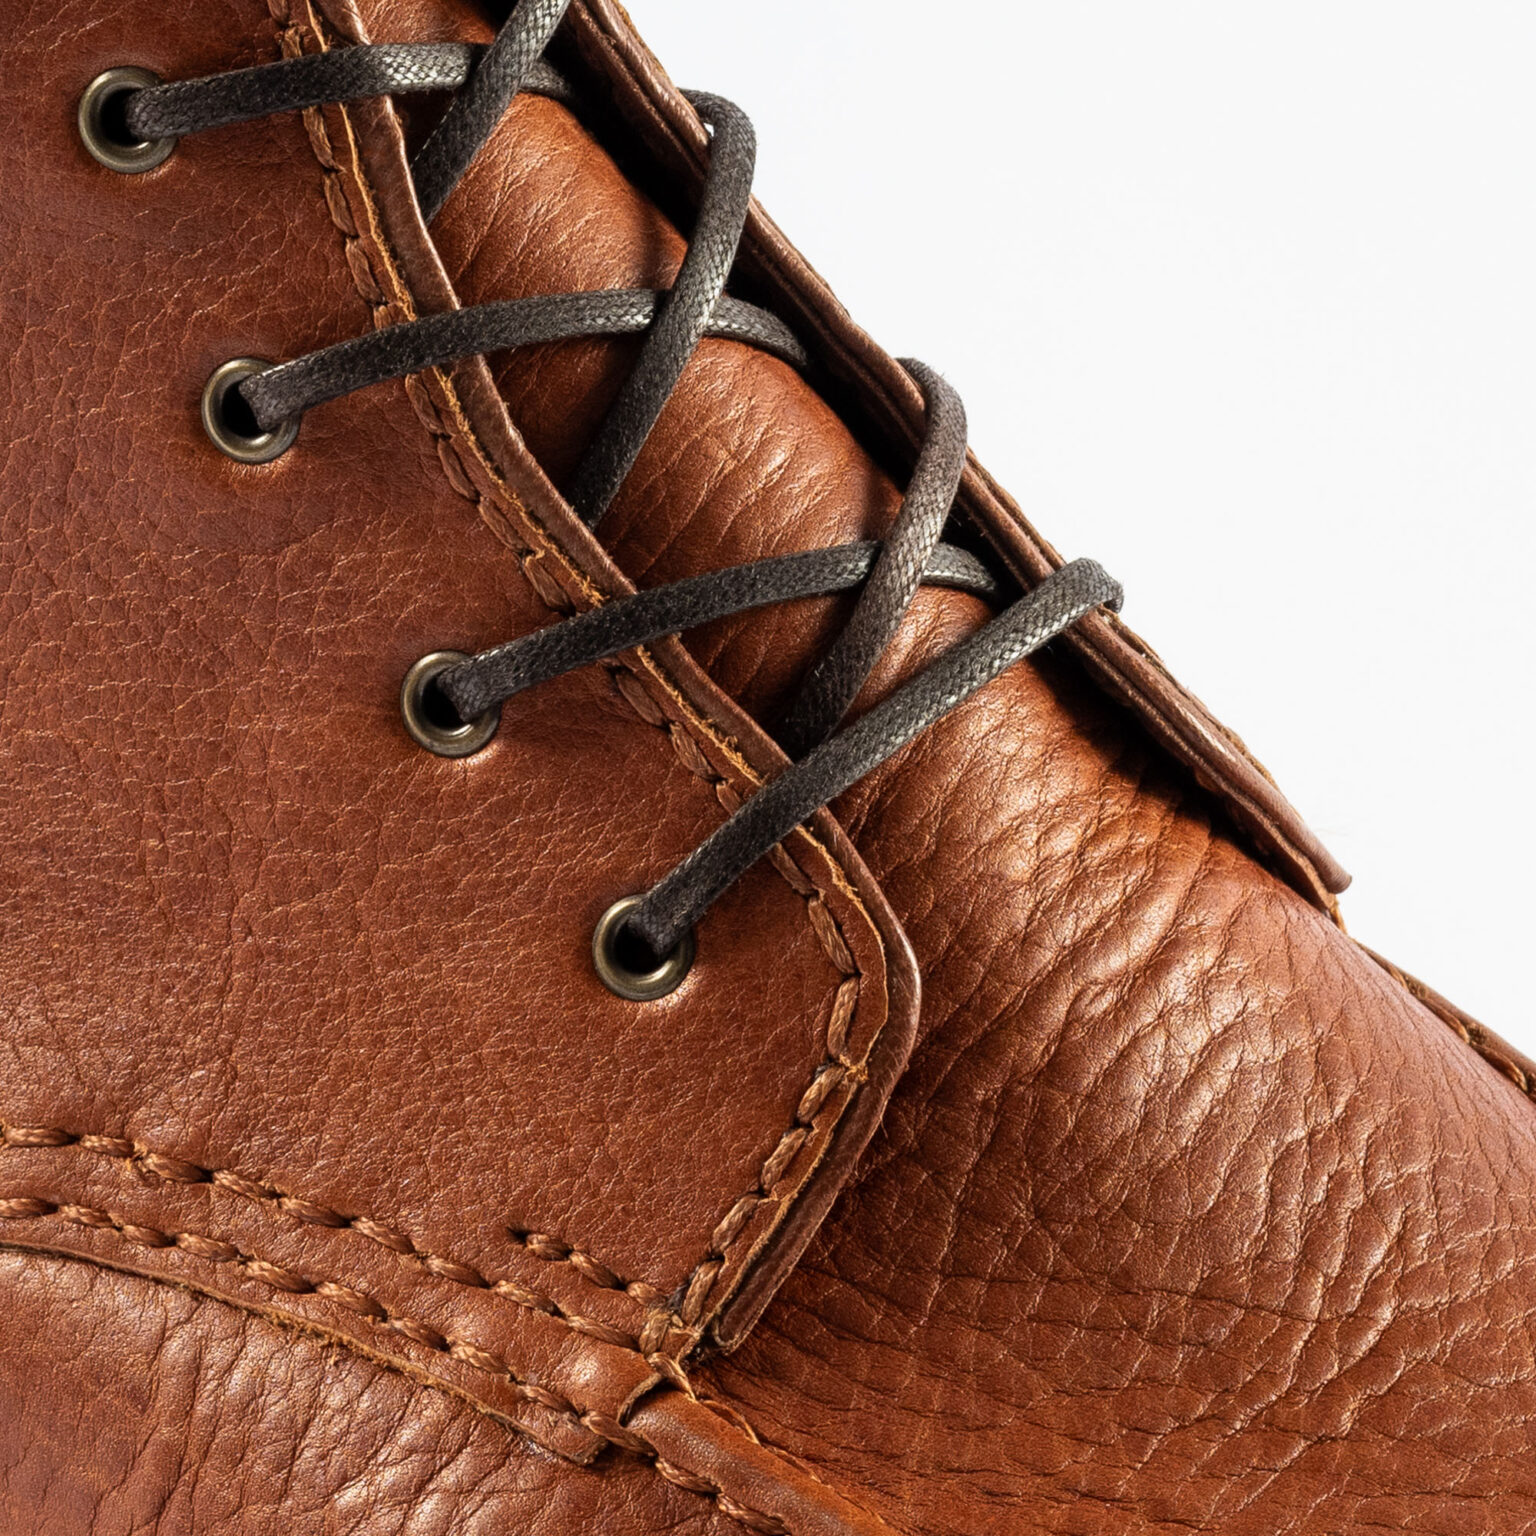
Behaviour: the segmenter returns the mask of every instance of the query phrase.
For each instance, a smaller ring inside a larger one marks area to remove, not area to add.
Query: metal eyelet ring
[[[127,97],[137,91],[162,84],[159,76],[146,69],[127,66],[107,70],[92,81],[80,98],[77,114],[79,135],[87,151],[100,164],[120,174],[140,174],[156,168],[171,155],[179,141],[175,136],[140,141],[129,132],[122,114]]]
[[[239,358],[223,364],[212,375],[203,391],[200,410],[202,423],[209,438],[224,454],[242,464],[261,465],[277,459],[292,446],[298,435],[300,423],[296,417],[269,431],[260,427],[252,411],[238,391],[238,386],[246,380],[269,370],[273,365],[261,359]]]
[[[691,932],[684,935],[670,953],[651,969],[636,969],[634,954],[625,952],[638,947],[632,938],[626,943],[625,927],[629,918],[642,904],[642,896],[631,896],[619,900],[604,913],[595,928],[592,944],[593,961],[598,977],[610,991],[623,998],[635,1001],[651,1001],[670,994],[681,984],[691,969],[695,956],[695,941]]]
[[[500,710],[494,707],[466,722],[460,719],[445,696],[431,685],[441,674],[471,659],[466,653],[444,650],[426,654],[410,668],[403,682],[400,699],[402,718],[407,731],[418,744],[437,755],[453,758],[465,757],[481,751],[496,734],[500,721]]]

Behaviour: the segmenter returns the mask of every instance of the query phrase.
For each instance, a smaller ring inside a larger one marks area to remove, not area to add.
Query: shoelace
[[[805,681],[776,736],[793,761],[635,903],[623,922],[655,958],[673,955],[719,896],[789,833],[991,680],[1100,606],[1119,609],[1122,588],[1090,559],[1067,564],[840,731],[842,720],[901,624],[921,584],[948,586],[999,601],[999,584],[979,558],[941,540],[964,470],[967,438],[964,409],[954,389],[921,362],[903,360],[927,401],[926,433],[901,508],[886,538],[759,560],[622,597],[445,668],[432,681],[462,723],[484,718],[522,690],[660,638],[762,606],[859,588],[849,620]],[[718,97],[691,92],[688,99],[712,132],[710,160],[687,253],[671,289],[583,292],[490,303],[398,324],[254,374],[237,387],[262,432],[294,431],[307,410],[350,392],[469,357],[531,344],[593,336],[643,335],[638,359],[576,472],[568,499],[589,527],[599,527],[702,337],[730,337],[804,367],[807,354],[782,320],[724,293],[748,214],[756,147],[751,124],[739,108]],[[449,91],[450,104],[411,165],[420,206],[430,224],[520,92],[532,91],[575,105],[570,87],[542,58],[569,0],[520,0],[491,45],[360,45],[194,80],[137,88],[122,103],[127,132],[143,141],[169,140],[266,116],[385,95]]]

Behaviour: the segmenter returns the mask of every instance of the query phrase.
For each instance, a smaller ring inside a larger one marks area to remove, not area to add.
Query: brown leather
[[[7,1326],[0,1334],[0,1403],[26,1405],[25,1437],[9,1435],[0,1486],[0,1519],[6,1532],[70,1536],[112,1530],[196,1531],[206,1536],[268,1536],[279,1530],[362,1536],[436,1527],[463,1536],[552,1536],[588,1529],[630,1536],[661,1529],[693,1536],[735,1536],[756,1513],[723,1493],[701,1493],[632,1459],[617,1461],[600,1475],[571,1475],[568,1463],[541,1454],[505,1424],[427,1377],[260,1308],[235,1305],[186,1284],[173,1286],[54,1254],[0,1252]]]
[[[230,355],[286,356],[457,301],[668,280],[683,248],[671,222],[562,107],[521,100],[428,236],[411,204],[397,115],[385,104],[199,135],[148,178],[116,178],[88,161],[72,135],[73,99],[97,70],[129,60],[178,78],[363,38],[486,37],[490,20],[459,0],[228,4],[186,16],[135,0],[26,0],[0,42],[0,121],[28,173],[6,189],[0,329],[11,361],[4,405],[0,964],[0,1298],[0,1509],[12,1530],[562,1530],[1511,1532],[1534,1528],[1530,1065],[1473,1022],[1350,943],[1327,910],[1343,877],[1241,749],[1114,624],[1004,677],[855,790],[731,893],[704,924],[690,981],[662,1004],[620,1004],[593,978],[585,947],[597,914],[665,869],[782,761],[761,728],[832,631],[837,603],[778,609],[564,679],[516,700],[489,752],[455,765],[410,746],[393,702],[405,666],[432,647],[484,647],[614,591],[887,527],[915,427],[912,393],[762,217],[741,272],[813,345],[851,426],[788,367],[725,341],[703,345],[597,544],[557,494],[634,349],[566,343],[367,392],[313,412],[292,455],[262,470],[218,459],[195,424],[201,382]],[[701,133],[617,11],[599,0],[575,7],[561,53],[645,185],[684,211]],[[923,593],[871,694],[981,621],[972,598]],[[1053,557],[977,468],[964,513],[1025,576]]]
[[[332,217],[365,225],[295,119],[265,127],[267,164],[245,182],[256,134],[211,135],[152,182],[93,175],[60,114],[37,135],[34,102],[59,89],[22,56],[7,86],[6,121],[38,139],[19,216],[30,269],[70,273],[69,251],[99,250],[78,290],[48,294],[49,328],[16,314],[12,434],[40,445],[64,441],[86,472],[62,501],[34,489],[53,457],[12,459],[6,558],[15,610],[7,628],[5,815],[17,870],[7,889],[7,1123],[118,1137],[209,1169],[230,1167],[326,1208],[378,1218],[487,1275],[503,1273],[650,1352],[707,1320],[809,1186],[839,1180],[856,1146],[822,1157],[847,1106],[866,1127],[909,1043],[915,986],[899,929],[836,840],[807,835],[798,865],[766,866],[721,906],[686,990],[648,1009],[616,999],[593,976],[587,946],[598,914],[686,853],[767,760],[766,743],[677,655],[544,689],[480,758],[455,764],[423,754],[402,734],[394,694],[411,659],[446,642],[472,649],[540,623],[612,571],[576,572],[538,519],[556,513],[595,551],[523,457],[514,491],[464,424],[455,390],[380,393],[317,421],[302,457],[258,473],[211,454],[192,417],[200,382],[221,357],[343,337],[370,323],[351,274],[371,257]],[[173,326],[111,320],[154,277],[157,314],[209,274],[247,273]],[[175,28],[154,60],[167,77],[219,67],[231,58],[223,29]],[[600,1256],[630,1294],[508,1243],[507,1223]],[[100,371],[58,375],[54,327],[73,313],[100,330]],[[638,1387],[629,1363],[599,1382],[586,1359],[571,1367],[591,1405],[615,1413]],[[534,1305],[514,1318],[557,1377],[573,1336]],[[177,242],[141,241],[146,194],[175,214]],[[58,1170],[19,1161],[17,1195],[49,1195]],[[94,73],[122,45],[115,34],[67,65]],[[247,57],[274,39],[255,14]],[[775,956],[773,987],[757,986],[764,948]],[[729,1031],[711,998],[732,997]]]

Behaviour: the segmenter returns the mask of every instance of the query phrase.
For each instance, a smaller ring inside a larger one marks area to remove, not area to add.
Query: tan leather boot
[[[0,330],[5,350],[0,882],[0,1525],[6,1533],[923,1533],[1514,1533],[1536,1528],[1532,1068],[1494,1036],[1344,936],[1333,910],[1345,878],[1253,761],[1111,614],[1118,592],[1095,566],[1060,562],[963,448],[959,403],[932,373],[896,365],[857,329],[746,192],[751,132],[727,103],[679,96],[610,0],[525,1],[487,54],[504,14],[469,0],[15,0],[0,38],[0,117],[11,153],[0,225]]]

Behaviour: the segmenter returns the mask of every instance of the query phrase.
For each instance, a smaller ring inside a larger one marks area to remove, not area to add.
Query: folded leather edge
[[[899,1536],[892,1527],[757,1438],[747,1426],[734,1423],[681,1390],[669,1387],[651,1396],[626,1424],[598,1421],[592,1427],[606,1455],[632,1455],[673,1486],[711,1502],[723,1516],[761,1536]],[[423,1388],[445,1394],[468,1411],[483,1414],[518,1435],[528,1430],[433,1373],[279,1305],[259,1304],[185,1278],[161,1276],[107,1256],[12,1241],[0,1236],[0,1251],[20,1254],[34,1260],[84,1265],[152,1285],[170,1286],[203,1302],[228,1307],[322,1347],[353,1353],[376,1369],[402,1374]],[[567,1458],[571,1476],[601,1475],[601,1464]]]
[[[1509,1082],[1536,1108],[1536,1062],[1512,1046],[1499,1035],[1456,1006],[1439,993],[1377,952],[1362,944],[1359,948],[1403,987],[1417,1002],[1445,1025],[1466,1045]]]

